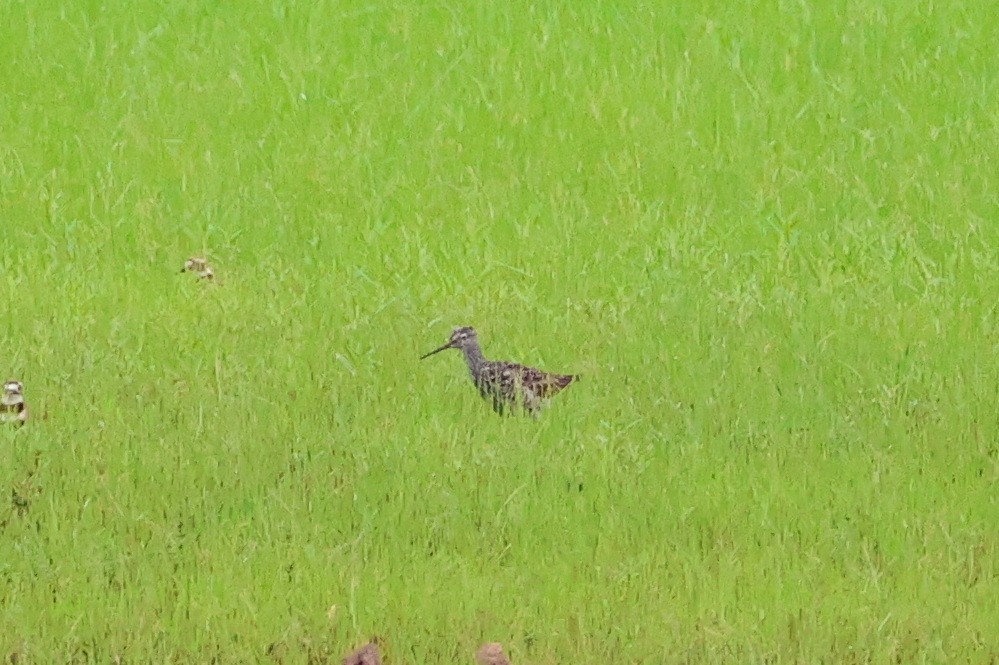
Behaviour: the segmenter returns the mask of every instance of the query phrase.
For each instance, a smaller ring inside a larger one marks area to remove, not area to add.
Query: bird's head
[[[3,383],[2,400],[3,404],[8,405],[15,405],[23,401],[23,385],[20,381],[14,380],[9,380]]]
[[[467,326],[455,328],[448,341],[443,345],[425,355],[421,356],[421,360],[440,352],[448,349],[455,348],[464,349],[478,344],[476,332],[472,327]]]

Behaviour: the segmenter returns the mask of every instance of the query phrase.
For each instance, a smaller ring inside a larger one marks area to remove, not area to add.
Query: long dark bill
[[[420,357],[420,361],[435,354],[453,347],[450,341],[440,347]]]

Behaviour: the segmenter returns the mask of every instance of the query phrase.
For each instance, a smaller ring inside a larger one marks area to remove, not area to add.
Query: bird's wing
[[[576,377],[571,375],[561,375],[545,372],[536,368],[520,365],[516,366],[519,376],[519,380],[533,392],[540,397],[548,397],[567,387]]]

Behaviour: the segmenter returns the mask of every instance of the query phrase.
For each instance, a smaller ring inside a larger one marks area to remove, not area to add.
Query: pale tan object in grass
[[[343,665],[382,665],[382,661],[379,648],[376,639],[357,649],[345,657],[342,661]]]
[[[20,381],[11,379],[7,381],[3,384],[2,395],[0,395],[0,422],[11,423],[22,425],[28,421],[28,411],[24,396],[24,389],[23,385]]]
[[[490,642],[482,645],[476,652],[476,660],[479,665],[510,665],[510,662],[503,650],[502,645],[497,642]]]
[[[190,257],[185,263],[181,272],[192,272],[197,274],[200,279],[214,280],[214,271],[205,258],[201,257]]]

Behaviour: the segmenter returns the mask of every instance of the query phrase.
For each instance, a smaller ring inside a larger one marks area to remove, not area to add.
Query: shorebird
[[[0,422],[4,422],[15,423],[20,425],[25,423],[28,418],[28,412],[23,393],[23,385],[20,381],[14,380],[8,380],[3,385],[2,397],[0,397]]]
[[[197,274],[199,278],[211,280],[214,278],[214,272],[205,258],[199,257],[191,257],[185,262],[184,267],[180,272],[193,272]]]
[[[510,665],[510,662],[503,649],[501,644],[497,642],[484,643],[476,652],[476,660],[479,665]]]
[[[554,374],[513,362],[488,360],[484,357],[474,328],[465,326],[454,329],[449,341],[440,347],[422,356],[421,360],[447,349],[457,348],[462,351],[473,381],[483,398],[491,402],[493,410],[501,415],[521,409],[536,418],[544,400],[561,391],[579,377],[575,375],[564,375]]]
[[[382,665],[382,661],[377,638],[367,644],[360,647],[346,656],[342,661],[343,665]]]

